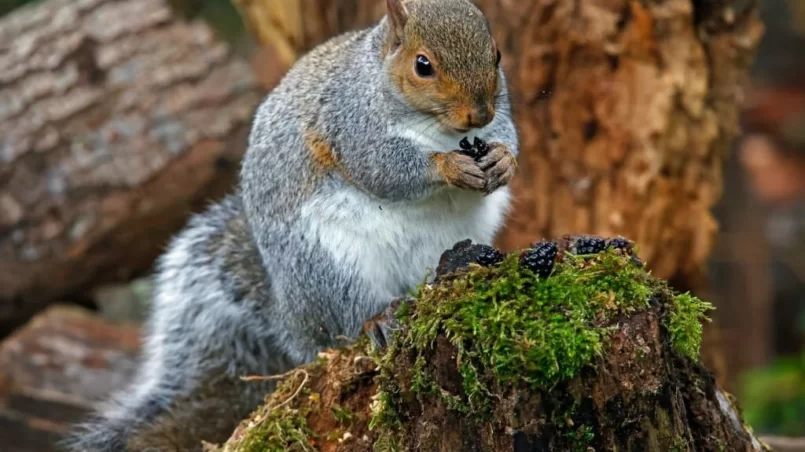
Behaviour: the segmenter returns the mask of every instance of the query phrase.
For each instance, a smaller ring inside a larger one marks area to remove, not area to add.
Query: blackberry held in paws
[[[142,364],[130,385],[70,437],[68,451],[199,450],[201,441],[224,442],[237,424],[261,402],[274,383],[241,382],[242,375],[276,375],[315,358],[320,350],[345,344],[342,339],[359,337],[365,324],[422,281],[444,250],[467,237],[478,243],[491,243],[509,208],[509,182],[518,148],[505,77],[497,59],[498,48],[483,13],[468,0],[386,0],[387,15],[373,27],[343,34],[317,46],[296,62],[257,109],[235,193],[189,220],[185,229],[174,238],[157,266],[153,311],[144,341]],[[488,153],[476,161],[455,149],[463,136],[475,136],[489,145]],[[382,345],[393,326],[386,315],[368,325],[376,342]]]
[[[489,153],[489,147],[487,143],[481,139],[477,137],[474,138],[474,141],[471,145],[469,141],[466,136],[460,141],[459,145],[462,150],[461,153],[470,156],[474,161],[479,161]]]

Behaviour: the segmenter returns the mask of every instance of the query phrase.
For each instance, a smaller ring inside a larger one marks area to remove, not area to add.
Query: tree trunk
[[[711,374],[696,359],[701,332],[700,318],[707,305],[692,297],[674,294],[617,250],[586,257],[568,257],[562,250],[574,250],[569,241],[560,241],[557,262],[550,277],[537,279],[523,268],[527,259],[515,252],[491,267],[466,266],[488,252],[483,246],[460,244],[444,254],[435,284],[423,288],[416,300],[402,310],[400,333],[385,352],[375,356],[364,342],[342,350],[324,353],[318,362],[288,373],[264,406],[239,426],[222,449],[229,452],[266,450],[371,451],[611,451],[655,452],[676,451],[759,451],[767,448],[745,427],[735,401],[717,386]]]
[[[52,300],[85,290],[90,282],[120,280],[147,269],[171,235],[183,224],[189,212],[229,190],[236,174],[252,113],[263,95],[247,63],[237,60],[204,23],[178,21],[163,0],[52,0],[22,8],[0,19],[0,336]]]

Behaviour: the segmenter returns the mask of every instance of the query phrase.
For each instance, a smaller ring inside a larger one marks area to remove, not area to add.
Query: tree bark
[[[375,356],[364,343],[323,354],[320,361],[288,373],[263,407],[242,423],[223,447],[211,446],[207,449],[233,452],[261,450],[318,451],[445,451],[472,450],[495,451],[628,451],[637,452],[696,451],[759,451],[767,449],[744,424],[735,401],[718,386],[711,375],[696,359],[681,352],[668,319],[681,302],[659,284],[647,304],[633,303],[610,290],[609,299],[586,321],[589,328],[601,323],[615,327],[590,366],[568,372],[577,355],[561,353],[567,343],[546,350],[560,373],[574,375],[553,380],[532,380],[529,373],[545,364],[525,360],[523,368],[504,384],[499,375],[519,357],[552,342],[569,307],[555,284],[543,306],[539,298],[524,298],[528,285],[506,261],[490,273],[464,267],[488,251],[477,245],[460,244],[444,254],[434,285],[425,288],[402,316],[400,333],[386,350]],[[546,322],[560,321],[551,327],[531,336],[528,327],[497,331],[495,319],[483,316],[484,326],[467,319],[480,310],[490,309],[504,319],[520,306],[537,315],[547,313]],[[571,268],[585,269],[560,283],[599,285],[597,278],[633,265],[626,258],[612,268],[592,259],[555,270],[549,279]],[[484,362],[488,341],[501,347]],[[496,287],[503,288],[488,298],[474,298]],[[459,300],[460,309],[452,311],[452,300]],[[511,343],[502,336],[509,334],[518,337]],[[560,256],[568,243],[559,243]],[[512,298],[496,298],[505,293]]]
[[[236,174],[252,113],[263,94],[247,63],[237,60],[204,23],[180,21],[163,0],[53,0],[22,8],[0,19],[0,335],[51,301],[84,291],[90,283],[125,279],[148,268],[172,234],[183,224],[189,212],[229,190]]]

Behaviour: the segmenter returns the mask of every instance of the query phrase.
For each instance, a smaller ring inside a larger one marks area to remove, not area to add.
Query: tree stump
[[[189,213],[229,190],[236,175],[252,113],[263,94],[247,63],[237,59],[204,23],[179,21],[164,0],[53,0],[23,7],[0,19],[0,336],[49,302],[84,291],[90,283],[122,280],[149,268],[171,234],[181,227]]]
[[[422,286],[416,298],[402,305],[396,315],[402,325],[388,348],[378,353],[365,340],[345,349],[323,353],[319,362],[289,372],[266,403],[241,424],[226,444],[206,449],[243,452],[270,451],[444,451],[473,450],[496,451],[753,451],[768,450],[744,425],[736,400],[719,388],[711,374],[698,361],[702,321],[711,306],[690,295],[673,293],[664,282],[647,274],[622,241],[602,241],[566,237],[555,246],[543,242],[532,249],[497,257],[490,247],[463,242],[445,253],[435,283]],[[556,252],[554,268],[545,263]]]

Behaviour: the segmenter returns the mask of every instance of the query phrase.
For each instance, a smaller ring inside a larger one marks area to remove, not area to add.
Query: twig
[[[297,372],[301,372],[304,374],[304,378],[302,382],[294,393],[284,402],[276,406],[269,408],[269,411],[280,408],[288,403],[298,396],[304,386],[305,386],[309,379],[309,374],[306,370],[302,369],[298,369]]]
[[[262,417],[257,421],[255,423],[253,427],[261,425],[265,420],[270,412],[284,406],[290,402],[297,397],[303,388],[307,383],[309,379],[309,374],[306,370],[302,369],[296,369],[288,373],[292,373],[296,374],[300,372],[304,374],[304,378],[302,382],[293,394],[286,400],[280,404],[272,407],[268,407],[266,411]],[[274,377],[283,377],[279,375],[278,376],[268,377],[261,377],[257,376],[258,379],[262,378],[269,379],[277,379]]]
[[[297,372],[297,369],[293,369],[289,371],[282,374],[267,376],[255,375],[241,376],[240,379],[242,381],[264,381],[279,380],[289,376]]]

